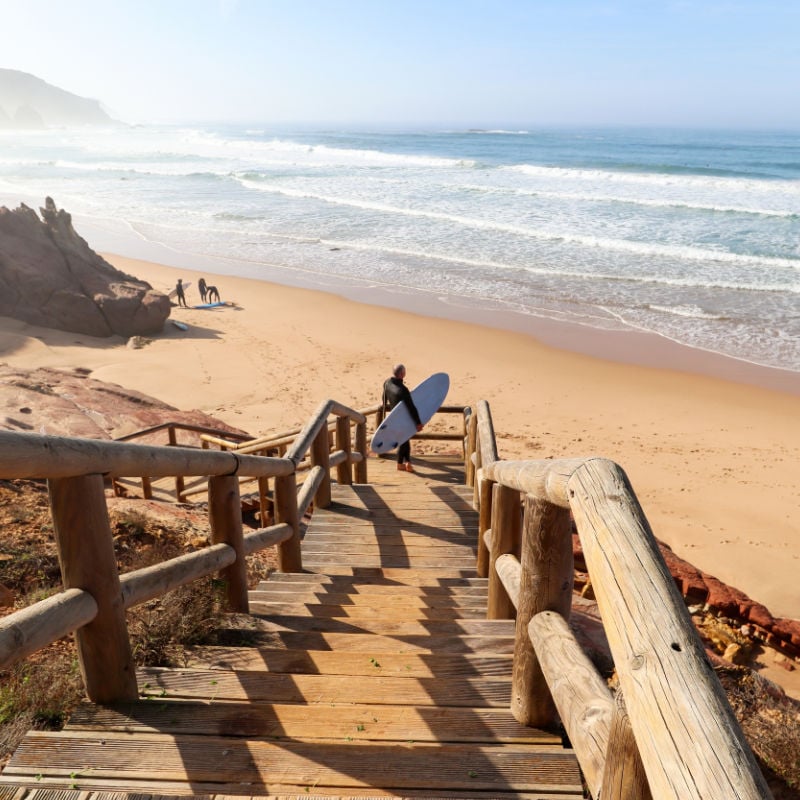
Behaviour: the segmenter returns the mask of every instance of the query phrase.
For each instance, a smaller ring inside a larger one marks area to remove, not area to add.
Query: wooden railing
[[[525,725],[549,726],[559,715],[573,745],[593,797],[722,800],[767,798],[771,795],[705,653],[682,598],[664,562],[644,514],[621,467],[605,459],[499,461],[489,406],[482,401],[468,425],[466,470],[479,510],[478,572],[489,579],[488,618],[517,618],[512,684],[512,713]],[[574,520],[614,661],[620,688],[614,698],[568,627],[573,587],[572,525]]]
[[[101,703],[137,698],[138,692],[124,612],[130,608],[204,576],[220,572],[226,587],[227,604],[230,611],[248,612],[246,556],[265,547],[278,546],[278,569],[288,572],[302,571],[299,521],[313,500],[321,506],[330,502],[330,468],[335,466],[339,483],[351,483],[351,464],[361,481],[366,482],[366,417],[335,401],[326,401],[318,409],[285,456],[276,458],[177,446],[160,446],[0,432],[0,479],[47,479],[57,547],[63,580],[63,592],[0,619],[0,669],[6,668],[63,636],[75,632],[81,669],[89,699]],[[212,544],[208,548],[120,576],[117,570],[105,497],[105,477],[182,478],[201,475],[207,478],[209,524]],[[244,533],[238,480],[243,476],[261,481],[274,480],[274,525]],[[327,416],[335,414],[339,449],[329,453]],[[297,466],[310,450],[311,469],[298,493]],[[148,434],[164,429],[172,443],[176,427],[167,425],[148,430]],[[356,448],[350,446],[350,422],[356,425]]]
[[[379,406],[360,412],[331,400],[322,403],[301,430],[255,443],[221,437],[221,430],[169,422],[112,442],[0,431],[0,479],[47,479],[57,548],[63,576],[63,592],[0,619],[0,670],[8,667],[65,635],[75,632],[82,673],[89,698],[100,703],[136,698],[137,690],[124,611],[200,578],[220,572],[226,587],[228,609],[247,613],[246,556],[264,548],[276,545],[279,571],[302,572],[299,522],[312,503],[325,508],[331,501],[331,469],[340,485],[367,481],[367,415],[378,416]],[[105,479],[140,478],[145,488],[152,479],[174,478],[180,501],[185,478],[200,476],[206,479],[211,547],[120,576],[117,571],[105,498]],[[239,488],[242,480],[257,480],[263,498],[269,480],[274,482],[273,502],[274,524],[244,533]],[[179,432],[216,439],[224,445],[222,450],[178,446]],[[167,445],[135,445],[129,440],[166,433]],[[263,455],[276,439],[288,439],[280,457]],[[466,414],[463,405],[443,408],[442,412]],[[308,472],[300,488],[296,480],[301,470]],[[453,438],[453,434],[438,434],[440,438]]]

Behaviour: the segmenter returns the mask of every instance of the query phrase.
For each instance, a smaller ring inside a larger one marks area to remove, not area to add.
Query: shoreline
[[[177,251],[159,243],[111,233],[98,227],[90,220],[82,218],[80,226],[93,229],[92,247],[108,259],[119,258],[145,261],[194,272],[207,272],[225,278],[243,278],[295,288],[326,291],[337,296],[367,305],[415,313],[423,316],[472,324],[523,334],[551,347],[608,361],[659,369],[663,368],[726,380],[800,396],[800,372],[767,366],[679,343],[652,332],[633,329],[613,330],[599,328],[573,321],[561,321],[507,309],[494,309],[442,299],[441,293],[387,286],[366,280],[359,284],[352,280],[268,263],[251,263]]]

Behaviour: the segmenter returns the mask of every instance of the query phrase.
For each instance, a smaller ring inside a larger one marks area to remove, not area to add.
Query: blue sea
[[[523,318],[567,321],[590,328],[647,331],[686,345],[762,365],[800,372],[800,134],[638,129],[432,130],[408,131],[293,130],[254,126],[137,126],[106,130],[90,129],[0,133],[0,202],[13,207],[22,201],[37,208],[48,194],[73,215],[76,227],[95,249],[151,257],[182,266],[202,258],[220,272],[334,289],[337,284],[396,294],[398,306],[412,309],[421,293],[451,308],[514,311]]]

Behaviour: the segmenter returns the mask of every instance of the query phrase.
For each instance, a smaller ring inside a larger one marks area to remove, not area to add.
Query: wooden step
[[[394,621],[381,618],[352,620],[337,618],[317,618],[302,616],[284,616],[270,614],[264,617],[252,615],[253,629],[263,632],[311,632],[342,633],[385,636],[394,636],[402,639],[423,636],[481,637],[503,635],[514,636],[514,622],[510,620],[467,619],[463,620],[429,620]]]
[[[472,555],[455,558],[426,557],[410,558],[403,553],[384,556],[338,555],[338,560],[344,558],[350,564],[357,567],[382,567],[399,568],[406,567],[427,568],[439,573],[444,569],[453,568],[466,568],[473,564],[475,559]],[[303,564],[306,568],[332,571],[338,567],[337,555],[333,555],[327,558],[321,555],[312,553],[308,555],[303,554]]]
[[[271,650],[261,648],[202,646],[190,650],[187,666],[192,668],[225,669],[241,671],[260,670],[266,672],[364,676],[385,675],[424,678],[443,678],[461,676],[511,677],[512,655],[463,653],[458,654],[438,653],[381,652],[379,658],[364,652],[341,651]]]
[[[473,570],[469,570],[467,577],[442,577],[427,570],[422,571],[402,570],[385,570],[378,568],[360,571],[354,575],[343,570],[350,568],[341,567],[342,572],[326,573],[308,572],[298,573],[272,573],[267,581],[272,588],[282,584],[302,584],[307,586],[332,587],[336,591],[378,591],[382,590],[397,591],[415,590],[427,594],[454,594],[465,593],[469,590],[486,593],[488,588],[488,579],[476,577]]]
[[[484,677],[423,678],[384,676],[376,668],[376,675],[355,681],[348,675],[311,675],[218,670],[151,668],[136,670],[141,696],[156,698],[209,698],[213,700],[268,701],[280,703],[347,703],[428,705],[474,707],[508,707],[510,703],[510,680],[506,678]]]
[[[267,602],[298,602],[325,605],[346,606],[367,605],[372,606],[385,604],[389,598],[392,603],[409,607],[426,608],[479,608],[485,611],[487,591],[468,594],[438,594],[432,595],[409,591],[388,593],[384,591],[369,592],[367,587],[348,593],[338,593],[327,587],[315,587],[298,584],[283,584],[273,585],[268,582],[262,582],[247,594],[252,601]]]
[[[100,738],[95,731],[30,732],[7,765],[0,779],[3,783],[27,781],[29,785],[58,785],[86,790],[97,789],[113,790],[122,785],[150,792],[177,791],[190,786],[189,794],[212,791],[249,795],[278,793],[285,788],[316,790],[317,785],[344,789],[381,787],[385,791],[421,790],[435,797],[434,790],[499,792],[571,792],[580,797],[581,781],[573,753],[556,746],[540,745],[533,759],[531,747],[513,744],[487,745],[464,744],[328,742],[241,740],[229,737],[104,732]]]
[[[446,635],[432,636],[428,634],[392,634],[367,636],[357,633],[301,632],[282,630],[273,631],[259,630],[252,620],[247,627],[235,626],[219,629],[218,634],[220,642],[232,646],[249,646],[276,649],[303,650],[337,650],[347,652],[364,652],[372,654],[388,652],[413,653],[488,653],[504,654],[513,653],[514,645],[513,631],[506,631],[491,635],[454,637]]]
[[[485,619],[487,613],[483,607],[470,608],[466,607],[456,608],[445,607],[431,608],[423,608],[396,604],[387,598],[382,602],[378,601],[371,605],[364,604],[343,606],[330,604],[300,603],[284,603],[259,599],[251,592],[249,605],[251,614],[262,616],[306,616],[316,618],[344,618],[354,620],[380,619],[391,621],[470,619]]]
[[[561,746],[561,738],[552,733],[520,725],[508,710],[500,709],[411,706],[333,704],[311,705],[252,702],[216,702],[212,704],[188,701],[160,700],[156,703],[149,700],[112,707],[83,704],[71,715],[68,731],[83,730],[180,735],[229,736],[270,739],[357,741],[437,742],[520,743]]]
[[[448,589],[453,590],[488,586],[488,579],[479,577],[475,573],[474,569],[451,569],[443,573],[435,573],[425,569],[366,567],[356,568],[349,565],[341,565],[328,574],[309,569],[299,573],[272,573],[268,580],[278,582],[291,582],[364,586],[412,586],[428,589]]]

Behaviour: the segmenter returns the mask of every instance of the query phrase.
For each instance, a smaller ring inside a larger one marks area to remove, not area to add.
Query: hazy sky
[[[320,122],[401,125],[654,124],[800,128],[800,0],[243,0],[0,0],[0,66],[32,73],[71,92],[100,99],[115,116],[127,122],[168,121]]]

